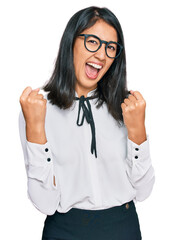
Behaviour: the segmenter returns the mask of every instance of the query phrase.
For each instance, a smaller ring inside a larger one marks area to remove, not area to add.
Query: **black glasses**
[[[123,48],[123,46],[117,42],[111,41],[109,42],[102,40],[98,37],[94,35],[90,34],[81,34],[78,36],[84,36],[84,44],[86,49],[91,52],[97,52],[101,47],[103,43],[106,44],[105,49],[106,54],[109,58],[116,59],[120,55]]]

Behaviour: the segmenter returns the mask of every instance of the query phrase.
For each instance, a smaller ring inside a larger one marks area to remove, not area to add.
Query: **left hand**
[[[128,96],[129,97],[124,99],[124,103],[121,104],[123,119],[128,131],[128,133],[136,133],[140,131],[145,128],[145,113],[146,103],[143,97],[140,92],[131,90],[130,93],[132,93]]]

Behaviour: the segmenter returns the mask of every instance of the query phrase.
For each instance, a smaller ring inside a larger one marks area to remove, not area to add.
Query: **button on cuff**
[[[50,154],[49,149],[50,148],[46,147],[44,149],[46,156],[47,157],[45,157],[47,162],[51,162],[51,158]]]
[[[137,164],[144,161],[148,159],[150,155],[149,146],[149,135],[147,135],[147,140],[141,144],[139,145],[135,143],[128,138],[127,139],[127,158],[129,166],[131,167],[134,165],[132,164]]]
[[[47,141],[45,144],[42,144],[34,143],[27,141],[26,143],[27,159],[28,165],[31,165],[33,167],[44,166],[47,161],[47,158],[53,159],[52,156],[51,147]],[[49,165],[51,164],[49,163],[48,163]]]

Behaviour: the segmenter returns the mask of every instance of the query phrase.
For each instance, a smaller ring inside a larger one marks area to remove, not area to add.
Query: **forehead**
[[[117,33],[114,27],[113,27],[107,23],[103,20],[98,20],[93,26],[83,31],[82,34],[92,34],[97,36],[103,40],[108,41],[116,41],[118,40]]]

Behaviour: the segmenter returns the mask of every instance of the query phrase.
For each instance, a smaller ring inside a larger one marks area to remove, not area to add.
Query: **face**
[[[80,37],[82,36],[76,38],[74,45],[73,53],[74,57],[74,65],[76,77],[76,85],[75,89],[79,97],[83,94],[86,98],[88,92],[96,88],[97,84],[104,75],[108,70],[112,64],[114,60],[114,59],[110,58],[106,55],[105,48],[105,44],[102,44],[101,48],[96,52],[90,52],[85,48],[84,43],[84,37]],[[83,31],[81,34],[92,34],[98,36],[101,40],[118,42],[116,41],[118,40],[116,31],[113,27],[102,20],[98,20],[93,26]],[[93,66],[90,65],[92,64]]]

